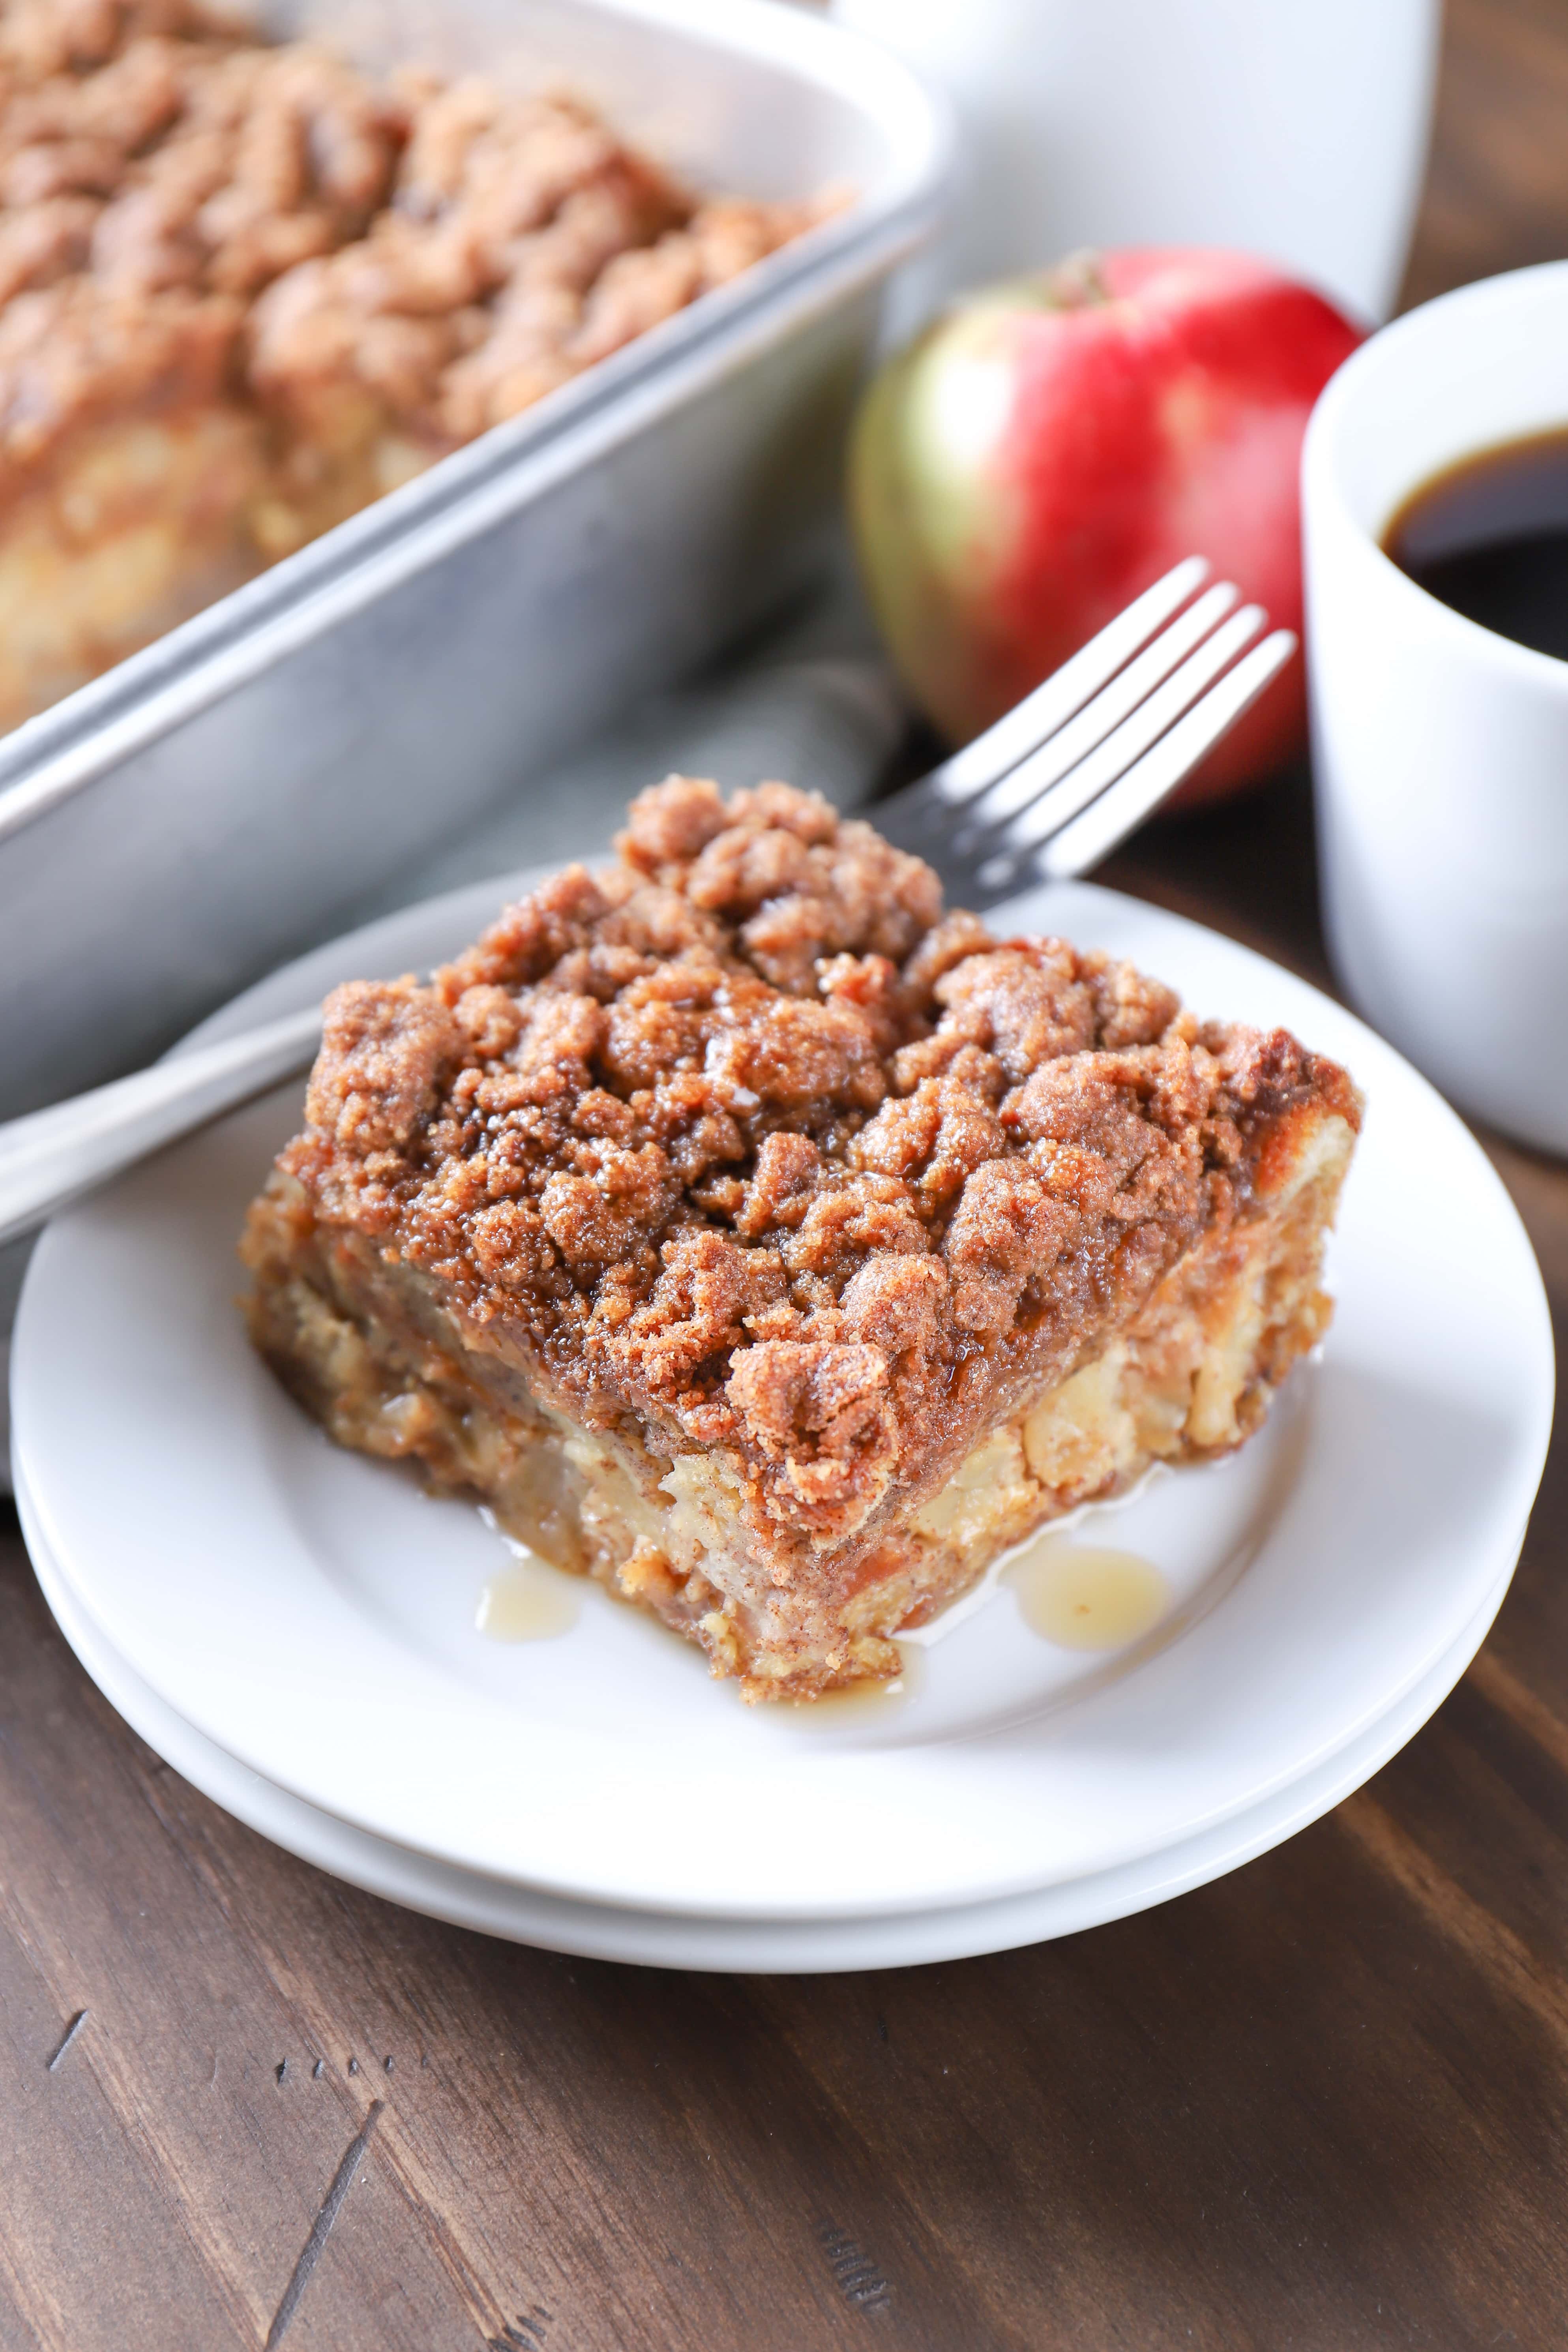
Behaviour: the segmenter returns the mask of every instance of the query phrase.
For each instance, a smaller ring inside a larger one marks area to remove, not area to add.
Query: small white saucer
[[[568,1902],[730,1921],[843,1922],[974,1906],[1090,1880],[1238,1822],[1370,1738],[1461,1645],[1510,1570],[1546,1454],[1553,1358],[1541,1278],[1516,1213],[1479,1147],[1427,1084],[1342,1007],[1237,945],[1141,903],[1076,885],[1014,903],[997,926],[1059,930],[1172,980],[1197,1010],[1292,1029],[1352,1068],[1370,1103],[1331,1265],[1339,1311],[1321,1361],[1300,1369],[1269,1426],[1231,1462],[1163,1477],[1119,1513],[1108,1540],[1147,1556],[1170,1580],[1173,1607],[1153,1634],[1110,1661],[1055,1647],[1030,1633],[1013,1593],[1002,1591],[927,1648],[911,1697],[878,1716],[744,1707],[691,1649],[590,1587],[569,1634],[504,1649],[474,1633],[477,1598],[502,1555],[471,1509],[426,1500],[400,1472],[331,1447],[251,1354],[237,1310],[236,1240],[246,1203],[300,1114],[297,1087],[242,1110],[142,1167],[49,1227],[34,1256],[17,1322],[14,1381],[16,1458],[34,1523],[103,1638],[165,1706],[278,1790],[394,1847]],[[208,1025],[207,1034],[310,1002],[337,977],[421,967],[473,934],[502,899],[499,882],[388,919],[275,976]]]
[[[361,1832],[280,1790],[203,1737],[153,1693],[97,1629],[53,1561],[18,1481],[19,1507],[38,1580],[66,1639],[105,1696],[149,1745],[211,1800],[271,1842],[331,1874],[407,1908],[500,1937],[595,1959],[720,1972],[817,1973],[914,1965],[973,1957],[1070,1934],[1136,1913],[1223,1876],[1317,1820],[1381,1768],[1440,1706],[1484,1639],[1510,1580],[1505,1575],[1457,1643],[1389,1715],[1297,1784],[1217,1828],[1161,1853],[1080,1881],[994,1902],[920,1914],[849,1921],[724,1921],[574,1903],[465,1872]]]

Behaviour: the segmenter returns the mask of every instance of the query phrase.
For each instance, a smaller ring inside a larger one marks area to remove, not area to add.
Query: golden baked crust
[[[213,594],[214,541],[222,540],[221,586],[262,568],[475,436],[510,416],[821,220],[834,205],[697,200],[568,94],[514,97],[476,77],[451,83],[412,70],[384,86],[309,43],[258,46],[178,0],[13,0],[0,6],[0,608],[56,599],[51,642],[79,640],[82,676],[203,601],[176,577],[160,578],[140,639],[85,589],[79,612],[52,583],[56,558],[104,546],[114,526],[83,527],[78,476],[111,464],[94,436],[156,419],[175,437],[193,414],[216,412],[247,443],[247,466],[219,521],[205,509],[188,568]],[[17,699],[0,666],[0,724],[76,682],[44,665],[37,690]],[[5,559],[8,509],[31,498],[24,539],[47,549],[43,568]]]
[[[1287,1035],[1197,1022],[1169,990],[1110,959],[1051,940],[995,940],[970,915],[945,918],[931,871],[813,796],[773,783],[723,802],[711,782],[673,778],[634,803],[618,866],[595,877],[574,867],[514,908],[433,982],[353,983],[330,998],[302,1133],[284,1152],[248,1230],[258,1342],[336,1433],[496,1496],[551,1433],[641,1497],[604,1552],[604,1573],[700,1637],[753,1690],[808,1690],[895,1664],[886,1636],[952,1596],[1032,1522],[1124,1481],[1146,1460],[1238,1444],[1287,1367],[1327,1322],[1316,1266],[1361,1112],[1346,1074]],[[1025,1470],[990,1538],[944,1531],[940,1497],[976,1449],[1007,1430]],[[1120,1343],[1115,1381],[1094,1409],[1129,1428],[1073,1464],[1089,1388],[1067,1390]],[[536,1532],[540,1515],[520,1488],[512,1522]]]

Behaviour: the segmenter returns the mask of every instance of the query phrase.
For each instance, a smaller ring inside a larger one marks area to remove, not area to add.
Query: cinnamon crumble
[[[675,777],[634,802],[617,865],[595,876],[575,866],[519,903],[433,982],[356,982],[331,997],[303,1132],[284,1151],[247,1228],[253,1337],[289,1386],[342,1443],[416,1461],[431,1482],[477,1493],[547,1558],[591,1571],[700,1642],[750,1696],[798,1696],[899,1669],[891,1635],[935,1612],[1043,1519],[1127,1483],[1150,1459],[1201,1456],[1239,1444],[1329,1317],[1317,1267],[1361,1114],[1347,1075],[1288,1035],[1197,1020],[1168,989],[1112,959],[1050,939],[994,939],[973,916],[943,913],[931,871],[816,797],[773,782],[723,802],[713,783]]]
[[[801,234],[835,206],[696,198],[568,94],[513,95],[476,77],[452,82],[408,70],[384,85],[307,42],[268,47],[237,36],[184,0],[10,0],[0,7],[0,724],[13,722],[495,424],[500,423]]]

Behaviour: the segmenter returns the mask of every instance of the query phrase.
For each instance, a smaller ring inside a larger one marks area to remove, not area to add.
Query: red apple
[[[1361,331],[1316,293],[1255,258],[1223,251],[1142,248],[1079,257],[1051,272],[995,286],[961,302],[883,369],[867,394],[854,432],[849,497],[862,572],[893,658],[911,693],[945,737],[961,743],[987,727],[1175,562],[1195,551],[1298,634],[1302,618],[1298,467],[1306,419],[1322,385],[1362,338]],[[1300,745],[1305,721],[1300,655],[1183,790],[1185,800],[1229,792],[1268,772]]]

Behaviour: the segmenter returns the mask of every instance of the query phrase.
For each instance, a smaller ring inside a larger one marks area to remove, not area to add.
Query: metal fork
[[[952,899],[982,909],[1038,879],[1075,877],[1097,863],[1177,786],[1290,657],[1297,640],[1281,629],[1257,642],[1268,615],[1226,583],[1201,589],[1209,567],[1197,557],[1178,565],[988,731],[916,783],[869,811],[879,832],[935,866]],[[310,1010],[177,1057],[0,1127],[0,1244],[28,1231],[65,1203],[161,1147],[309,1066],[320,1044],[320,1013]]]
[[[951,901],[981,910],[1041,880],[1071,878],[1094,866],[1182,782],[1288,662],[1298,642],[1289,630],[1266,631],[1268,614],[1227,582],[1203,587],[1210,566],[1195,556],[1176,566],[994,726],[930,773],[868,812],[879,833],[933,866]]]

